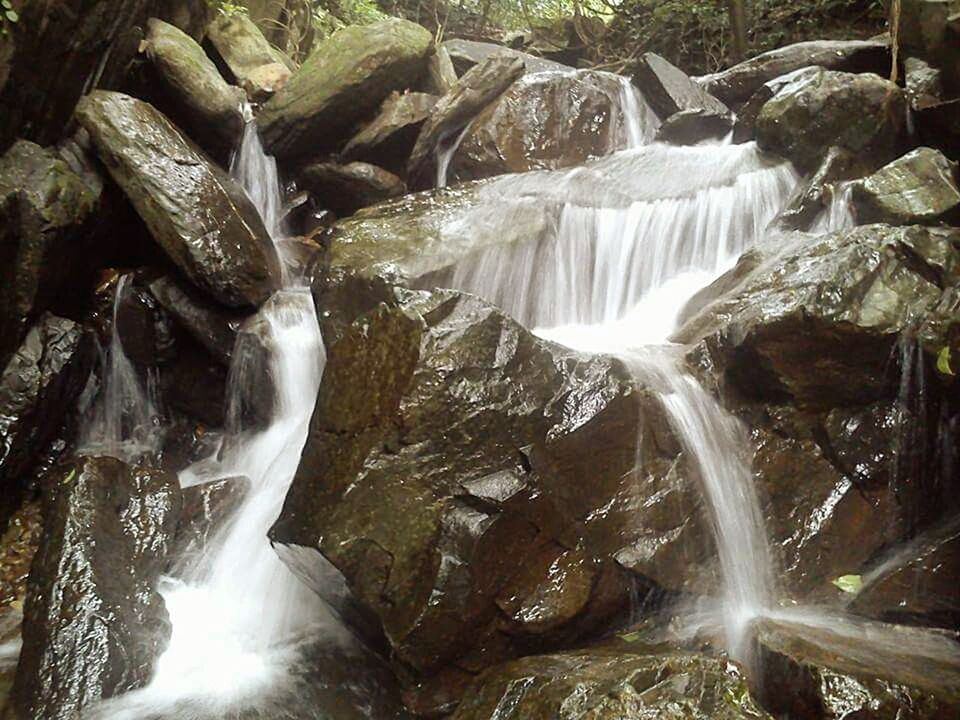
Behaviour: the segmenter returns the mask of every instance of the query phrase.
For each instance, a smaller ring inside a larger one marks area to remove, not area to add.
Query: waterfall
[[[120,311],[123,303],[129,295],[133,275],[128,273],[117,278],[112,309],[111,341],[106,348],[100,347],[101,378],[99,390],[94,400],[90,416],[84,426],[77,444],[77,454],[112,456],[130,464],[158,457],[163,437],[159,427],[159,406],[155,375],[150,370],[142,379],[125,352],[119,326]]]
[[[288,273],[282,290],[274,294],[247,323],[245,330],[256,335],[266,352],[261,364],[251,363],[231,372],[230,393],[242,393],[255,384],[272,383],[273,403],[268,427],[248,430],[237,426],[217,453],[180,472],[180,484],[185,488],[228,478],[244,478],[249,487],[232,517],[222,519],[220,529],[197,562],[175,578],[166,578],[161,589],[172,623],[172,638],[148,687],[102,706],[102,718],[139,718],[164,712],[180,718],[208,717],[231,703],[259,700],[282,679],[290,661],[290,645],[332,621],[319,596],[295,577],[270,546],[266,533],[277,517],[298,465],[325,362],[324,349],[309,288]],[[255,125],[250,122],[231,168],[261,213],[283,260],[279,231],[280,188],[275,161],[264,153]]]

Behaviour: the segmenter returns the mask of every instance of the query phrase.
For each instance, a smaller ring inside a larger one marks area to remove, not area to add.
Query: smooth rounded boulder
[[[269,152],[282,159],[307,161],[338,146],[357,122],[372,115],[390,93],[414,86],[425,72],[429,55],[433,48],[433,37],[424,27],[399,19],[391,19],[369,25],[344,28],[322,43],[282,89],[262,109],[258,119],[262,137]]]
[[[259,306],[279,287],[280,267],[271,239],[257,211],[243,189],[216,165],[204,156],[175,125],[153,106],[120,93],[96,90],[82,100],[77,109],[77,120],[89,132],[98,153],[114,180],[123,190],[157,242],[188,278],[224,305],[235,307]]]
[[[906,103],[903,91],[896,85],[876,75],[844,73],[817,69],[798,71],[761,109],[756,120],[756,139],[762,149],[778,153],[790,160],[801,170],[808,171],[816,167],[829,147],[836,146],[860,156],[873,167],[879,167],[896,157],[904,137],[906,118]]]

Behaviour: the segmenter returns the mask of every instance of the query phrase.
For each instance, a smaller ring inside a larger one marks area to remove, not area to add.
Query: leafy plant
[[[0,15],[2,19],[2,28],[0,28],[0,34],[4,35],[8,34],[12,25],[19,22],[20,16],[13,6],[11,0],[0,0],[0,10],[2,10],[2,15]]]
[[[856,594],[862,589],[863,585],[862,575],[844,575],[833,580],[832,584],[839,588],[842,592],[850,594]]]
[[[226,15],[247,14],[247,8],[240,2],[233,2],[230,0],[207,0],[208,6],[209,6],[216,11]]]

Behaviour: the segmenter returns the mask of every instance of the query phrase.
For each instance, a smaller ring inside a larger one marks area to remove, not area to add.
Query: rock
[[[363,162],[351,162],[345,165],[338,165],[334,163],[319,163],[306,166],[300,173],[302,185],[315,194],[323,206],[341,215],[349,215],[361,208],[402,195],[406,192],[406,185],[399,177],[379,167]]]
[[[474,66],[492,56],[507,56],[521,59],[529,73],[552,72],[569,72],[573,69],[569,66],[496,44],[456,38],[444,42],[441,46],[449,55],[457,74],[461,76]]]
[[[204,351],[188,343],[179,343],[175,358],[160,368],[160,387],[163,394],[164,405],[199,421],[208,427],[219,428],[224,426],[226,418],[227,386],[227,370],[221,363]],[[271,383],[264,384],[272,387]]]
[[[760,651],[758,665],[763,671],[758,683],[762,690],[758,698],[776,717],[840,720],[844,718],[937,720],[955,716],[960,709],[960,684],[955,643],[950,637],[904,627],[857,623],[839,616],[813,617],[787,614],[781,621],[761,620],[758,629]]]
[[[377,163],[395,174],[405,176],[406,164],[421,128],[439,98],[423,93],[393,93],[384,101],[377,116],[360,130],[347,144],[340,153],[341,161],[360,161]]]
[[[447,48],[441,45],[437,47],[428,62],[428,70],[425,91],[433,96],[442,96],[451,90],[457,81],[458,77]]]
[[[456,140],[460,132],[488,105],[503,93],[524,71],[523,61],[514,57],[493,55],[479,63],[464,74],[449,92],[438,101],[421,129],[409,159],[407,177],[412,187],[422,189],[433,186],[436,176],[439,153]]]
[[[327,560],[343,574],[355,598],[378,618],[395,655],[421,677],[430,677],[453,663],[472,672],[530,648],[567,644],[599,632],[626,610],[635,581],[615,559],[632,550],[631,569],[674,587],[686,585],[685,550],[710,546],[689,520],[700,515],[678,458],[680,450],[653,395],[638,386],[623,366],[610,358],[579,356],[535,337],[496,309],[475,297],[448,291],[417,293],[395,289],[394,300],[356,318],[328,346],[328,359],[300,468],[270,536],[284,558],[295,555],[301,576],[323,575]],[[652,429],[637,448],[637,421]],[[643,458],[644,482],[634,478],[638,454]],[[587,473],[592,483],[576,482]],[[320,304],[328,312],[344,311]]]
[[[868,171],[854,155],[846,150],[834,146],[829,148],[818,168],[806,177],[797,187],[786,206],[777,217],[777,225],[786,230],[809,231],[817,226],[825,213],[829,213],[838,195],[841,199],[845,197],[843,182],[863,177]]]
[[[189,572],[195,578],[206,571],[202,565],[205,551],[231,518],[250,490],[250,481],[244,477],[233,477],[187,487],[181,491],[182,507],[174,541],[168,556],[170,568],[177,577]]]
[[[957,44],[960,39],[960,3],[955,0],[904,0],[901,7],[898,39],[901,49],[905,54],[918,56],[943,69],[950,85],[955,89],[960,86],[960,51]]]
[[[922,144],[936,148],[941,148],[947,156],[954,160],[960,160],[960,99],[957,99],[925,107],[916,112],[914,117],[918,140]]]
[[[560,718],[573,711],[577,716],[594,720],[644,720],[648,718],[709,718],[713,720],[770,720],[770,716],[759,707],[752,698],[739,668],[725,660],[690,654],[647,655],[624,649],[617,650],[600,647],[551,655],[536,655],[493,668],[479,677],[469,689],[452,720],[525,720],[529,718]]]
[[[4,497],[0,505],[0,527],[5,527],[9,517],[15,511],[24,489],[42,455],[61,432],[69,437],[74,405],[87,380],[94,361],[95,347],[92,336],[74,321],[44,314],[28,333],[18,351],[12,356],[0,379],[0,485]]]
[[[162,7],[158,9],[157,17],[181,30],[198,43],[203,41],[214,10],[206,0],[164,0]]]
[[[604,156],[631,144],[631,130],[627,124],[625,92],[634,92],[625,79],[612,74],[596,71],[569,71],[565,73],[537,73],[523,77],[474,119],[463,136],[450,164],[448,176],[459,181],[538,169],[554,169],[578,166],[592,158]],[[651,137],[659,122],[638,98],[638,134]]]
[[[89,226],[88,221],[98,203],[99,189],[91,187],[51,150],[44,149],[28,141],[18,141],[0,160],[0,366],[4,365],[18,346],[30,322],[52,306],[63,287],[74,262],[79,261],[78,249]]]
[[[20,19],[12,29],[16,47],[9,80],[0,96],[0,152],[5,151],[17,137],[28,139],[42,145],[52,144],[65,134],[77,101],[92,86],[108,89],[119,89],[126,80],[143,36],[142,30],[148,18],[156,13],[157,2],[150,0],[66,0],[54,4],[29,2],[19,3]]]
[[[272,47],[258,27],[246,13],[219,13],[207,28],[208,38],[217,55],[229,72],[233,81],[245,90],[252,101],[272,95],[271,85],[277,82],[276,75],[269,76],[260,68],[280,62],[288,71],[287,77],[296,67],[278,51]]]
[[[898,378],[891,376],[888,358],[899,337],[919,317],[931,313],[941,299],[942,289],[929,278],[937,278],[935,266],[916,254],[916,248],[935,247],[952,256],[957,251],[924,229],[871,225],[816,238],[802,236],[782,242],[776,251],[769,250],[762,261],[727,295],[710,304],[674,335],[677,342],[700,344],[691,354],[691,362],[717,377],[722,386],[751,399],[795,402],[800,407],[825,409],[850,404],[865,404],[893,396]]]
[[[729,133],[731,129],[732,117],[728,114],[715,114],[703,109],[693,109],[680,111],[668,116],[657,131],[656,140],[662,142],[677,145],[695,145],[705,140],[716,139],[721,139]]]
[[[838,70],[853,73],[874,73],[884,76],[888,75],[891,64],[890,42],[886,40],[820,40],[793,44],[761,54],[722,72],[697,78],[697,82],[709,93],[727,105],[735,108],[748,100],[763,84],[804,67],[817,66],[830,70]]]
[[[414,86],[426,68],[427,58],[433,46],[431,34],[421,27],[405,20],[391,19],[369,25],[347,27],[320,44],[286,86],[263,107],[257,119],[267,151],[281,159],[295,159],[304,154],[312,157],[338,146],[357,122],[370,116],[391,92]]]
[[[957,163],[949,160],[939,151],[922,146],[883,167],[875,173],[853,184],[853,194],[858,220],[865,223],[882,222],[895,225],[932,224],[955,211],[960,204],[960,189],[958,183]]]
[[[225,158],[238,145],[244,126],[242,108],[245,98],[238,88],[228,85],[201,47],[192,38],[175,27],[152,17],[147,24],[147,37],[141,47],[152,64],[171,101],[172,116],[178,123],[209,148],[213,154]]]
[[[837,146],[862,157],[876,168],[897,156],[904,129],[906,113],[903,92],[893,83],[871,74],[858,75],[818,69],[812,72],[797,75],[764,104],[756,120],[756,137],[761,148],[779,153],[804,170],[814,169],[830,146]]]
[[[733,139],[734,143],[743,143],[755,139],[757,118],[766,103],[783,88],[796,81],[808,77],[816,76],[817,66],[809,66],[775,78],[761,85],[739,109],[736,116]]]
[[[647,52],[642,55],[635,65],[633,77],[648,103],[663,121],[681,111],[699,111],[707,115],[726,119],[731,127],[733,119],[729,110],[726,106],[703,89],[681,70],[653,52]]]
[[[960,529],[955,522],[935,529],[894,550],[880,565],[864,576],[864,585],[848,606],[851,611],[864,616],[890,622],[930,625],[946,628],[956,628],[960,619],[960,579],[957,574],[960,569]]]
[[[169,637],[170,625],[157,585],[175,532],[181,499],[176,476],[141,466],[129,466],[116,459],[86,457],[59,468],[50,479],[45,497],[43,537],[33,564],[24,612],[23,646],[12,695],[13,707],[18,717],[71,718],[96,701],[145,685]]]
[[[154,238],[178,267],[195,283],[221,303],[233,307],[258,306],[279,286],[279,264],[271,240],[255,208],[243,190],[222,170],[204,158],[169,120],[148,104],[118,93],[95,91],[82,100],[77,109],[78,121],[89,131],[98,152],[116,182],[124,191],[150,230]]]
[[[150,292],[160,305],[177,320],[182,327],[214,357],[228,367],[229,365],[238,329],[245,316],[229,312],[211,303],[190,288],[182,286],[172,277],[163,276],[149,282],[148,287]]]
[[[938,104],[945,99],[943,84],[942,73],[939,69],[932,67],[919,58],[908,57],[904,62],[906,91],[911,107],[916,111]]]
[[[42,533],[42,519],[40,502],[32,500],[23,503],[6,525],[6,529],[0,538],[0,610],[5,616],[16,606],[22,607],[25,600],[28,576]],[[3,658],[0,662],[0,672],[6,673],[7,668]],[[6,617],[0,625],[6,635]],[[4,687],[0,694],[6,696],[8,688]],[[9,682],[13,679],[11,672]]]
[[[260,103],[265,102],[285,86],[292,74],[289,68],[279,62],[274,62],[253,68],[242,81],[242,86],[247,96],[251,101]]]

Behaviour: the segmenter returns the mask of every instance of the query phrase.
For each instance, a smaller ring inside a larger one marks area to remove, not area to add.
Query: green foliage
[[[241,1],[233,2],[230,0],[207,0],[207,4],[216,11],[228,15],[245,14],[247,13],[247,9]]]
[[[955,372],[952,368],[951,350],[950,346],[943,347],[938,355],[936,367],[939,373],[949,376],[954,376]]]
[[[19,22],[19,15],[12,5],[11,0],[0,0],[0,10],[2,10],[2,14],[0,14],[0,34],[4,35],[8,34],[11,26]]]
[[[837,578],[831,582],[843,592],[850,594],[856,594],[862,589],[863,585],[862,575],[846,575]]]

